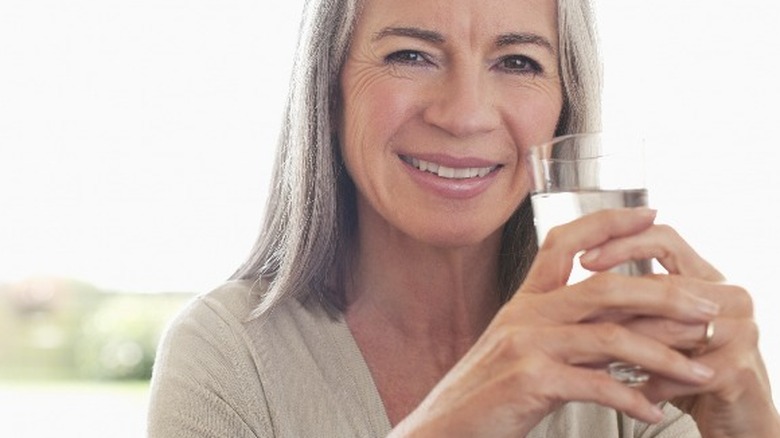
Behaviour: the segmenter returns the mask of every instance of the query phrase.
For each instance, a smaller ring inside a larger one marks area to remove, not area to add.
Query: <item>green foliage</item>
[[[23,379],[80,378],[92,380],[117,380],[146,379],[150,377],[157,343],[167,323],[192,295],[179,293],[155,294],[140,294],[105,292],[83,283],[58,279],[37,279],[20,284],[0,286],[0,348],[0,379]]]
[[[175,311],[182,305],[181,297],[166,295],[149,296],[141,295],[120,295],[106,299],[83,323],[75,347],[74,356],[76,368],[81,376],[103,379],[148,379],[151,375],[156,348],[163,329]]]

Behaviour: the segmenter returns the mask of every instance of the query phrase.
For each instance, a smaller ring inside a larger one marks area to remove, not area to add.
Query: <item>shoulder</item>
[[[239,335],[243,330],[243,321],[248,318],[256,301],[251,294],[252,287],[250,283],[244,282],[229,282],[207,293],[196,296],[185,305],[168,324],[165,330],[157,352],[158,359],[165,359],[173,347],[178,351],[194,348],[203,344],[210,344],[214,347],[230,348],[233,344],[224,342]]]
[[[256,314],[266,284],[261,282],[243,281],[230,281],[207,293],[194,297],[169,323],[158,346],[153,375],[153,385],[173,373],[205,385],[220,380],[231,382],[242,380],[259,386],[265,370],[278,370],[277,363],[281,357],[295,357],[289,353],[299,352],[329,323],[323,313],[307,309],[294,298],[287,299],[263,314]]]
[[[269,351],[279,351],[293,339],[304,337],[306,333],[319,330],[318,312],[307,310],[294,298],[287,299],[268,311],[261,314],[256,313],[267,284],[259,281],[230,281],[207,293],[195,297],[171,320],[158,347],[159,362],[164,365],[169,356],[182,357],[188,361],[210,360],[210,355],[226,356],[231,364],[252,363],[253,368],[267,360]]]
[[[266,322],[279,314],[287,311],[294,310],[295,306],[291,306],[287,303],[280,303],[273,311],[262,314],[257,313],[261,303],[262,297],[268,287],[268,283],[263,281],[236,280],[227,282],[208,292],[196,296],[170,321],[166,331],[168,335],[197,326],[200,330],[217,329],[229,329],[238,333],[249,329],[253,320],[262,320]],[[295,301],[293,298],[286,301]]]
[[[254,310],[259,306],[262,293],[266,287],[266,283],[240,280],[227,282],[207,293],[194,298],[189,308],[185,308],[180,317],[195,316],[200,316],[199,308],[202,307],[224,319],[241,323],[250,318]]]
[[[255,371],[255,356],[245,331],[245,322],[259,298],[253,297],[251,283],[230,282],[208,293],[193,298],[169,324],[158,347],[152,378],[149,415],[149,436],[178,436],[188,430],[193,436],[209,436],[217,428],[231,432],[231,436],[263,436],[263,431],[270,430],[263,385]]]
[[[262,285],[244,282],[226,284],[193,300],[172,322],[160,346],[152,384],[149,420],[150,436],[214,436],[244,437],[249,436],[381,436],[390,429],[368,370],[343,318],[330,314],[321,306],[304,304],[291,296],[260,315],[255,312],[259,305]]]
[[[189,349],[199,343],[199,348],[207,346],[224,351],[232,349],[242,350],[247,359],[263,362],[259,356],[277,355],[302,344],[309,344],[315,339],[322,340],[324,328],[340,323],[319,306],[308,306],[290,296],[262,314],[258,312],[262,295],[268,286],[265,282],[231,281],[209,292],[193,298],[170,322],[160,346],[159,354],[166,355],[173,346],[178,350]],[[203,351],[195,349],[198,355]]]

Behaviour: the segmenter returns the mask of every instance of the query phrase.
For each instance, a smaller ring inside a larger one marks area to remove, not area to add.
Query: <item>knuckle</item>
[[[752,316],[754,313],[754,304],[753,299],[747,290],[739,286],[732,285],[730,288],[730,296],[734,299],[735,303],[734,307],[740,314]]]
[[[754,320],[750,319],[745,321],[741,324],[740,331],[742,337],[748,345],[753,347],[757,347],[759,343],[760,336],[760,332],[759,328],[757,324]]]
[[[490,343],[492,352],[494,357],[513,359],[519,356],[521,350],[522,336],[516,328],[504,325],[495,328],[490,335]]]
[[[590,286],[586,288],[584,292],[601,296],[608,296],[620,288],[618,284],[621,280],[620,276],[611,272],[596,272],[584,281]]]
[[[665,236],[672,238],[680,238],[678,232],[671,226],[667,224],[658,224],[654,226],[656,230],[656,232]]]
[[[681,287],[679,279],[675,276],[671,275],[665,275],[657,277],[657,278],[661,279],[661,284],[662,286],[658,292],[664,302],[673,303],[677,301],[680,296]]]
[[[507,381],[505,383],[515,388],[550,388],[554,382],[548,381],[554,377],[549,372],[550,364],[539,355],[527,355],[506,377]]]
[[[598,341],[604,346],[609,346],[620,342],[626,337],[626,329],[615,323],[603,323],[598,326],[597,335]]]
[[[671,339],[675,339],[681,337],[686,334],[688,328],[673,320],[669,319],[663,319],[657,322],[660,325],[659,330],[662,333],[667,335]]]
[[[552,228],[549,230],[542,244],[542,248],[547,249],[556,248],[560,246],[565,239],[566,231],[565,225],[561,225]]]

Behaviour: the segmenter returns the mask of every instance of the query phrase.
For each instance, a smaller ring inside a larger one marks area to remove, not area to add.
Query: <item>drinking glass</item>
[[[644,142],[634,136],[595,132],[568,135],[557,137],[548,142],[531,147],[529,155],[530,172],[532,179],[531,197],[536,231],[540,247],[551,228],[574,220],[582,216],[604,209],[647,206],[648,198],[645,182]],[[607,370],[614,379],[633,386],[644,384],[650,376],[639,367],[622,362],[609,363]],[[615,267],[610,271],[633,276],[641,276],[652,272],[652,260],[632,260]],[[593,274],[581,266],[577,257],[567,284],[574,284]]]

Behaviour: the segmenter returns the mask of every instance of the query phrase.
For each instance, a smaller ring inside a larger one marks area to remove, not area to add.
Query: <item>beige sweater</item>
[[[248,318],[249,313],[257,306],[257,297],[250,293],[250,283],[232,282],[192,301],[170,325],[160,345],[152,381],[148,431],[150,437],[277,437],[292,438],[315,437],[383,437],[391,428],[368,368],[348,328],[342,319],[332,319],[324,311],[308,308],[293,299],[259,318]],[[700,437],[692,419],[668,405],[666,423],[650,427],[619,415],[613,410],[590,404],[569,403],[544,419],[531,433],[529,437],[592,437],[607,438],[650,437]],[[620,428],[634,433],[620,435]]]

